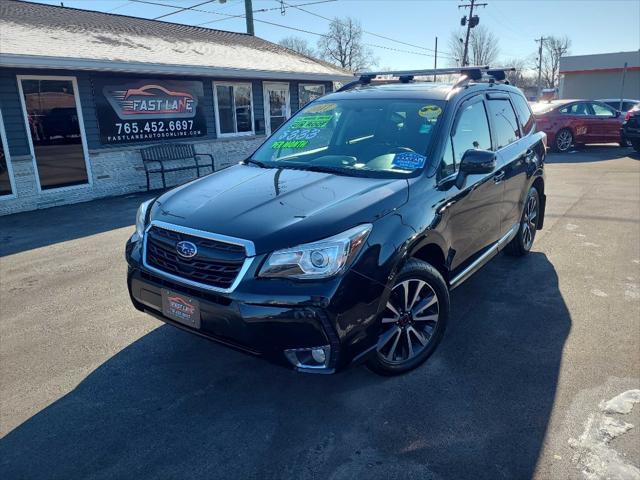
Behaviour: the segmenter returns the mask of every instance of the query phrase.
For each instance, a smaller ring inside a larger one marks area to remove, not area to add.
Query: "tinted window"
[[[578,115],[589,115],[590,113],[588,107],[586,103],[575,103],[566,106],[560,109],[559,108],[559,112],[563,114]]]
[[[325,91],[324,85],[299,84],[299,103],[300,109],[308,103],[324,95]]]
[[[496,150],[507,146],[520,138],[520,134],[517,120],[510,102],[506,99],[495,99],[488,102],[489,113],[492,119],[492,123],[494,130],[494,136],[496,143],[495,148]]]
[[[279,167],[324,169],[339,170],[345,174],[364,176],[394,176],[407,174],[424,167],[427,159],[426,154],[435,128],[442,112],[443,102],[430,100],[361,99],[316,101],[303,108],[257,150],[253,158],[271,166]]]
[[[524,97],[516,94],[512,94],[511,97],[513,101],[514,106],[521,123],[523,132],[526,136],[528,134],[532,131],[534,124],[534,119],[528,104]]]
[[[611,117],[615,116],[615,111],[609,107],[603,104],[592,103],[591,108],[593,109],[594,115],[604,117]]]
[[[236,84],[215,84],[216,102],[219,124],[218,126],[220,134],[233,134],[251,132],[252,128],[251,93],[251,84],[244,84],[240,83]]]
[[[445,147],[445,152],[440,166],[439,173],[440,179],[456,171],[463,156],[467,150],[474,149],[491,150],[491,140],[489,127],[485,108],[482,100],[464,104],[459,111],[450,140]]]
[[[88,183],[88,178],[82,142],[78,112],[75,99],[73,82],[70,80],[22,79],[23,98],[29,126],[41,188],[47,189]]]

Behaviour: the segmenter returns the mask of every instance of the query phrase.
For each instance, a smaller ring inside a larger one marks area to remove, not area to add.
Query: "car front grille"
[[[152,225],[146,233],[146,263],[151,267],[174,276],[211,287],[224,290],[230,288],[238,276],[246,260],[246,252],[244,246],[212,239],[200,237]],[[182,241],[188,241],[197,246],[197,254],[191,258],[185,258],[177,253],[176,244]]]

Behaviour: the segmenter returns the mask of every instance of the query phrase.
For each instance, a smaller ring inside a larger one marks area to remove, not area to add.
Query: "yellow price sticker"
[[[328,112],[336,108],[338,104],[332,103],[318,103],[320,104],[312,105],[303,112],[308,113],[323,113]]]
[[[418,114],[421,117],[431,119],[436,119],[442,113],[442,109],[436,105],[426,105],[419,109]]]

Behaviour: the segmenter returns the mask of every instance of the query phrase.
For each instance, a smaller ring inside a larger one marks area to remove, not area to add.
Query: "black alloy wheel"
[[[438,271],[430,264],[411,258],[396,279],[380,319],[381,332],[378,341],[376,355],[369,363],[369,367],[377,373],[388,375],[404,373],[420,365],[431,355],[441,338],[447,321],[449,309],[449,297],[446,283]]]
[[[515,256],[522,256],[528,253],[531,249],[536,235],[540,212],[540,198],[538,190],[534,187],[531,187],[527,195],[517,234],[505,248],[506,253]]]

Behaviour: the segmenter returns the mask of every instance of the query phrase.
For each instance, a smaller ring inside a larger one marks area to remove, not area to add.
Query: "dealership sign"
[[[206,136],[206,122],[202,106],[203,96],[203,82],[151,79],[138,80],[120,79],[94,79],[94,91],[101,142],[105,144],[132,143]]]

